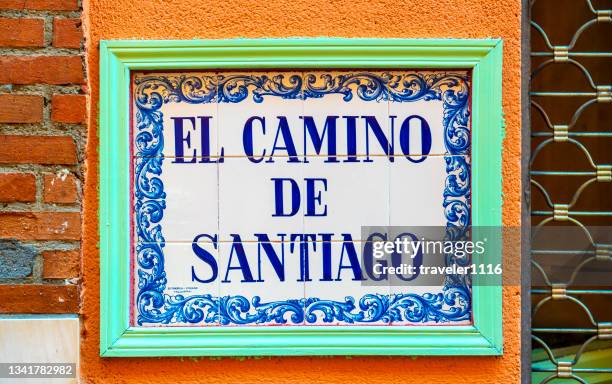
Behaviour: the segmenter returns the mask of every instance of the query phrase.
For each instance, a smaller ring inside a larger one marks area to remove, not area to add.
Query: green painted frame
[[[477,226],[501,226],[502,192],[501,186],[502,114],[502,41],[498,39],[383,39],[291,38],[287,39],[249,39],[170,41],[100,41],[100,117],[99,121],[100,157],[99,215],[100,233],[100,355],[107,357],[164,356],[318,355],[502,355],[502,291],[500,286],[479,286],[475,279],[473,290],[473,326],[418,326],[404,327],[349,326],[219,327],[131,327],[130,322],[130,250],[129,105],[130,71],[139,70],[222,69],[227,68],[470,68],[473,74],[472,109],[472,225]],[[502,252],[500,243],[493,247],[489,244],[489,252]]]

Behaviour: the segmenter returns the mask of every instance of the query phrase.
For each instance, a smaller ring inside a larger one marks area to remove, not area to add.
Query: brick
[[[69,204],[76,203],[78,198],[77,191],[77,180],[74,175],[66,172],[59,172],[56,174],[44,174],[44,182],[43,199],[46,203]]]
[[[0,212],[0,238],[10,238],[20,240],[80,240],[80,213],[76,212]]]
[[[72,123],[76,124],[85,122],[86,116],[86,100],[85,95],[54,95],[52,98],[52,113],[51,117],[53,121],[63,123]]]
[[[0,278],[22,278],[31,276],[33,269],[33,265],[38,252],[36,248],[30,245],[23,244],[16,240],[6,240],[0,239]]]
[[[0,135],[0,163],[26,163],[49,164],[77,164],[76,146],[74,140],[68,136],[42,136]]]
[[[80,273],[80,256],[79,251],[73,250],[75,251],[46,251],[42,252],[43,260],[43,278],[48,279],[66,279],[79,277]]]
[[[74,285],[0,285],[0,313],[17,313],[30,314],[39,313],[43,314],[62,313],[79,313],[79,294],[78,287]]]
[[[0,123],[40,123],[43,119],[43,107],[44,101],[43,97],[34,95],[20,95],[4,94],[0,96]]]
[[[10,9],[19,10],[23,9],[38,10],[65,11],[78,10],[78,5],[77,0],[0,0],[0,9]]]
[[[84,82],[82,60],[81,56],[21,56],[8,55],[6,56],[0,56],[0,83],[5,84],[51,84],[55,85],[70,84],[80,84]]]
[[[59,48],[80,48],[83,34],[82,35],[81,20],[79,19],[65,19],[55,18],[53,25],[53,46]]]
[[[40,19],[14,18],[0,18],[0,47],[44,47],[44,21]]]
[[[36,199],[36,182],[34,174],[20,173],[0,173],[0,202],[4,203],[21,202],[34,202]]]

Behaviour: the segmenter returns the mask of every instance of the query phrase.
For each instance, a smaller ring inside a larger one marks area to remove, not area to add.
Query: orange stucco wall
[[[164,382],[187,383],[306,383],[310,382],[349,383],[409,382],[414,383],[518,383],[520,374],[520,287],[504,287],[504,355],[499,357],[285,357],[240,359],[178,358],[99,358],[99,324],[98,178],[97,127],[99,76],[99,41],[103,39],[183,39],[204,38],[326,36],[340,37],[467,38],[499,37],[504,39],[503,107],[506,126],[503,166],[504,194],[503,219],[506,226],[520,225],[521,194],[520,169],[520,68],[521,0],[515,0],[266,0],[224,0],[210,1],[188,0],[84,0],[84,23],[87,42],[87,57],[90,97],[90,111],[86,166],[83,248],[83,309],[81,363],[81,375],[85,383],[151,383]],[[506,267],[509,260],[518,260],[518,244],[514,244],[512,252],[506,247]]]

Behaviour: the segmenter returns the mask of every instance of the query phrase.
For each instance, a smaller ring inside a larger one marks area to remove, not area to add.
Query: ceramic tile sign
[[[460,295],[447,289],[443,278],[438,286],[408,287],[366,284],[362,258],[363,226],[438,226],[452,228],[470,223],[470,71],[333,71],[217,72],[213,71],[133,73],[131,106],[132,170],[133,307],[131,320],[135,326],[260,326],[383,325],[388,326],[469,324],[471,320],[470,291],[468,286]]]

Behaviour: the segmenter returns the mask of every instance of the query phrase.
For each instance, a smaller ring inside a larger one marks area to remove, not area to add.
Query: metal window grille
[[[612,272],[612,245],[609,240],[612,227],[612,1],[582,0],[532,0],[530,4],[531,28],[531,81],[530,85],[531,125],[531,156],[530,163],[532,236],[531,240],[532,284],[531,294],[532,304],[532,354],[531,379],[533,383],[612,383]],[[586,248],[567,246],[565,239],[558,239],[559,247],[538,247],[538,235],[542,229],[556,226],[572,226],[583,232],[590,246]],[[571,265],[566,275],[552,273],[545,266],[544,257],[559,259],[570,257],[580,261]],[[604,272],[602,279],[577,283],[587,272],[596,273],[598,268]]]

